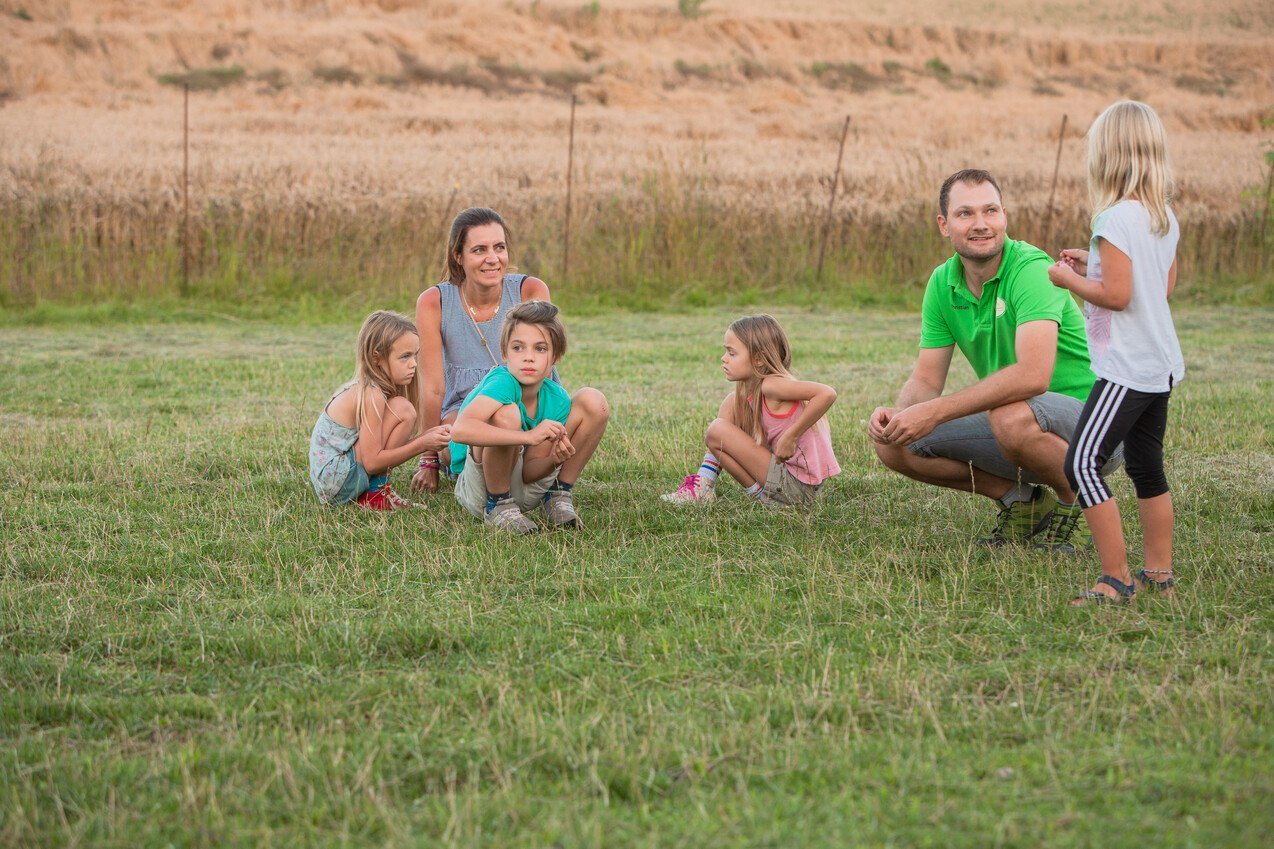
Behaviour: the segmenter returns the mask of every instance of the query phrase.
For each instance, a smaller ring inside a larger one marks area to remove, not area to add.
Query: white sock
[[[759,499],[762,495],[763,487],[763,483],[758,482],[746,488],[745,492],[749,495]]]
[[[699,475],[701,484],[706,487],[713,488],[721,470],[721,465],[718,459],[709,451],[704,457],[697,473]]]

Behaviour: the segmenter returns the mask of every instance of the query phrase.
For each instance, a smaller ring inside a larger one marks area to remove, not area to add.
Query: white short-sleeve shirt
[[[1132,270],[1132,294],[1126,309],[1115,311],[1090,304],[1085,306],[1086,329],[1093,372],[1100,378],[1140,392],[1167,392],[1185,376],[1184,360],[1169,308],[1167,291],[1169,271],[1173,264],[1180,233],[1178,222],[1169,209],[1170,232],[1162,236],[1152,233],[1150,215],[1138,201],[1125,200],[1098,215],[1090,245],[1088,279],[1102,281],[1099,243],[1102,238],[1129,257]]]

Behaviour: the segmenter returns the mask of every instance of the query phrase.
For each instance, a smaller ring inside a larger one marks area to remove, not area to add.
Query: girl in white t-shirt
[[[1170,390],[1184,377],[1184,363],[1168,304],[1176,279],[1176,248],[1180,230],[1168,203],[1173,185],[1163,125],[1151,107],[1136,101],[1120,101],[1107,108],[1095,121],[1088,134],[1089,191],[1094,204],[1090,250],[1066,249],[1049,271],[1050,281],[1086,300],[1086,325],[1093,371],[1098,377],[1081,415],[1066,455],[1065,472],[1078,497],[1099,553],[1103,573],[1095,586],[1074,600],[1075,605],[1133,600],[1138,586],[1170,594],[1173,588],[1172,565],[1173,505],[1163,466],[1163,443]],[[1119,442],[1124,442],[1126,467],[1136,490],[1144,541],[1145,564],[1135,578],[1130,572],[1119,510],[1099,472]]]

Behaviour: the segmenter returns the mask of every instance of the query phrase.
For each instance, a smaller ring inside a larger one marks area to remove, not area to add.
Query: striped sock
[[[760,499],[762,495],[763,485],[760,481],[746,488],[745,492],[752,497]]]
[[[698,472],[702,484],[708,487],[713,487],[721,471],[721,464],[710,451],[705,454]]]

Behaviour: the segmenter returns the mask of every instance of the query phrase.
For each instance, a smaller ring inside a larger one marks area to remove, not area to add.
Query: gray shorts
[[[907,446],[912,453],[922,457],[941,457],[968,463],[981,470],[1008,480],[1032,484],[1043,483],[1034,473],[1007,460],[992,432],[987,411],[942,423],[930,433]],[[1082,401],[1061,393],[1047,392],[1026,400],[1042,430],[1057,435],[1069,444],[1084,405]],[[1123,445],[1119,444],[1102,471],[1107,476],[1123,464]]]
[[[487,492],[481,463],[477,462],[470,451],[454,488],[455,497],[466,510],[477,518],[483,518],[485,514]],[[510,484],[510,493],[521,511],[525,513],[540,505],[545,494],[556,481],[560,470],[560,466],[554,468],[549,475],[539,480],[527,483],[523,481],[523,453],[519,453],[513,469]]]
[[[785,463],[772,456],[763,487],[764,494],[777,503],[790,506],[807,506],[813,504],[821,486],[802,482],[793,475]]]

